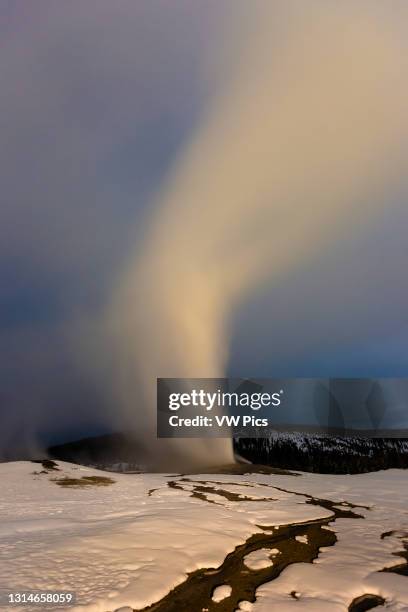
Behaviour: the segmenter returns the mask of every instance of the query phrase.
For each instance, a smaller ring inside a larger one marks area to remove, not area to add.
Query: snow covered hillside
[[[332,474],[360,473],[393,468],[403,469],[408,468],[408,438],[373,438],[367,437],[326,435],[304,432],[298,432],[272,431],[268,437],[256,438],[239,438],[234,440],[234,445],[237,453],[254,463],[277,466],[296,470],[301,469],[312,472]]]
[[[349,476],[312,474],[287,475],[254,473],[241,475],[215,474],[185,476],[153,474],[112,474],[59,461],[55,467],[28,462],[0,463],[0,588],[12,590],[75,590],[78,598],[69,611],[110,612],[126,606],[139,611],[153,603],[152,612],[229,612],[243,610],[258,612],[283,611],[343,611],[360,598],[369,595],[378,603],[385,602],[388,610],[408,611],[408,579],[406,575],[405,548],[408,541],[408,471],[394,470]],[[28,605],[11,609],[38,612],[40,608]]]

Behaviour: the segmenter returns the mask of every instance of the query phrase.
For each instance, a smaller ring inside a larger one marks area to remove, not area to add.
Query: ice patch
[[[248,601],[241,601],[239,604],[239,606],[236,611],[237,612],[250,612],[255,609],[252,603]]]
[[[232,590],[231,586],[227,585],[221,585],[223,586],[216,587],[214,591],[212,596],[212,600],[217,603],[231,596]]]
[[[299,542],[304,544],[308,544],[308,539],[307,535],[298,535],[300,536],[295,536],[295,540]]]
[[[273,565],[273,561],[270,557],[279,554],[279,550],[275,548],[276,549],[260,549],[246,555],[244,559],[244,563],[249,569],[254,570],[260,570]]]

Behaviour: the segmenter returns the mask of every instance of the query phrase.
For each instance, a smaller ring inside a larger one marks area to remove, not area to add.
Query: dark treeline
[[[408,468],[408,440],[404,439],[384,438],[332,437],[313,434],[289,433],[282,433],[266,438],[241,438],[234,441],[235,451],[244,458],[254,463],[276,467],[310,472],[339,474],[354,473],[360,473],[392,468]]]

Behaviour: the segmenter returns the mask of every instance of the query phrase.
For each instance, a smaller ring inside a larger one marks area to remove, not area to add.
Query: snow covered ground
[[[185,581],[187,573],[202,568],[217,568],[234,549],[256,533],[265,533],[261,528],[303,522],[332,516],[332,511],[320,505],[308,503],[306,496],[369,507],[356,509],[363,519],[338,518],[327,526],[336,533],[338,542],[323,549],[313,563],[293,563],[275,579],[258,588],[255,603],[242,602],[239,609],[266,612],[273,610],[344,611],[353,599],[366,593],[379,594],[387,601],[387,610],[408,611],[408,577],[380,570],[404,561],[392,554],[403,549],[404,538],[408,537],[408,471],[392,470],[354,476],[307,474],[297,476],[256,474],[236,475],[196,475],[187,477],[152,474],[111,474],[58,461],[59,471],[42,471],[41,465],[28,462],[0,463],[0,587],[12,590],[68,590],[77,592],[77,601],[68,610],[80,612],[111,612],[125,606],[140,609],[163,598],[173,587]],[[90,476],[111,476],[115,482],[106,486],[58,486],[54,480],[66,477],[81,479]],[[273,566],[279,557],[274,551],[271,562],[259,563],[262,567]],[[23,606],[12,610],[38,611],[39,607]],[[295,545],[306,548],[308,540],[301,537]],[[265,555],[264,551],[252,556],[253,561]]]

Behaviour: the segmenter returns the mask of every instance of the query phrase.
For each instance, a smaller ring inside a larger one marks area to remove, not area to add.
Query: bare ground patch
[[[365,612],[378,606],[383,606],[385,603],[385,599],[377,595],[371,594],[365,594],[354,599],[348,608],[349,612]]]
[[[70,487],[81,488],[93,486],[108,486],[116,482],[112,478],[101,476],[85,476],[80,478],[63,477],[65,478],[52,479],[53,482],[58,485],[64,487]]]

